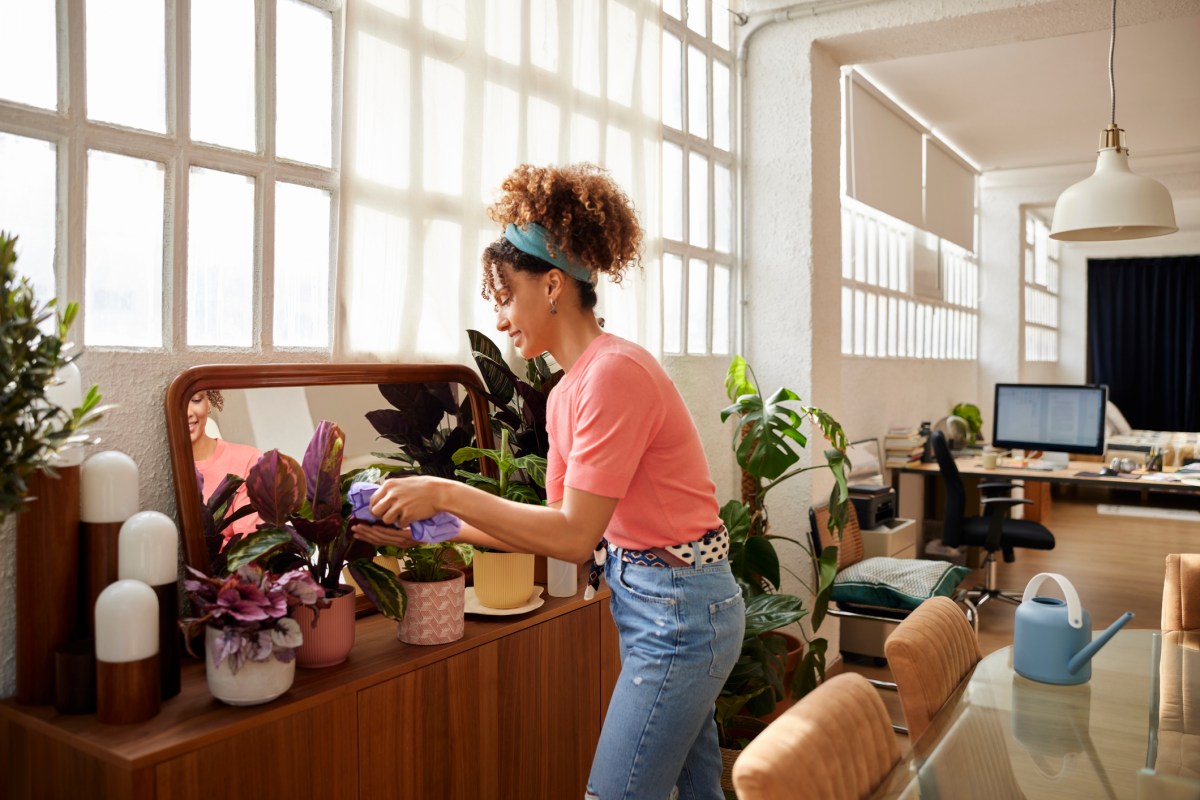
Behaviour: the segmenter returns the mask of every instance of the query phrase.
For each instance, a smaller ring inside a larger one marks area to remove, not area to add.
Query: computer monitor
[[[1045,451],[1042,460],[1066,466],[1068,453],[1103,455],[1105,444],[1105,429],[1106,387],[1086,385],[997,384],[995,393],[993,443],[995,447]]]

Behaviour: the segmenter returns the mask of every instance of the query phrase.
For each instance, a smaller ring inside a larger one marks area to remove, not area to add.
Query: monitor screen
[[[997,384],[995,393],[993,445],[997,447],[1099,455],[1104,454],[1106,391],[1104,386],[1064,385]]]

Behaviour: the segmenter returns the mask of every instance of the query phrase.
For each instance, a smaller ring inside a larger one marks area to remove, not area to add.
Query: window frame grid
[[[738,295],[741,279],[739,224],[736,194],[739,171],[735,154],[737,145],[736,110],[736,64],[733,51],[722,48],[713,41],[713,13],[733,13],[708,2],[694,3],[684,2],[682,18],[677,19],[664,11],[661,15],[663,35],[671,34],[679,40],[681,56],[679,64],[682,97],[681,118],[682,129],[678,130],[664,123],[662,129],[664,142],[677,146],[681,152],[682,173],[680,191],[683,208],[681,241],[662,236],[663,250],[682,259],[678,340],[680,344],[680,352],[663,353],[676,357],[713,355],[713,337],[715,269],[719,264],[730,270],[727,316],[729,321],[727,350],[734,353],[738,346]],[[705,315],[705,346],[703,352],[694,352],[688,349],[689,328],[690,262],[703,259],[707,264],[707,307]],[[707,93],[706,106],[706,135],[703,139],[687,131],[692,98],[688,72],[688,48],[695,48],[705,56]],[[707,199],[707,244],[693,245],[690,240],[691,218],[691,157],[693,153],[702,157],[706,163]],[[717,60],[725,64],[730,76],[729,106],[725,111],[729,118],[730,150],[723,150],[714,144],[713,62]],[[716,250],[716,229],[715,166],[718,162],[729,172],[730,253]],[[707,33],[703,38],[687,25],[687,16],[693,5],[699,5],[707,15],[705,29]],[[731,36],[731,48],[736,37]]]
[[[932,299],[914,292],[912,250],[914,238],[924,232],[844,195],[842,199],[841,348],[842,357],[966,361],[978,359],[979,260],[976,255],[944,240],[939,240],[940,299]]]
[[[1025,363],[1056,364],[1060,361],[1061,285],[1061,262],[1058,243],[1048,237],[1050,225],[1040,216],[1038,206],[1021,206],[1021,254],[1019,262],[1019,271],[1021,278],[1020,305],[1022,332],[1019,343],[1021,361]],[[1049,320],[1031,318],[1031,298],[1042,297]],[[1037,264],[1037,242],[1040,235],[1046,244],[1042,252],[1045,264]],[[1036,280],[1040,268],[1048,278],[1044,282]],[[1033,347],[1035,341],[1042,343]]]
[[[54,273],[57,296],[80,304],[76,330],[86,331],[85,286],[86,282],[85,243],[88,186],[87,161],[89,151],[95,150],[161,163],[164,168],[162,283],[163,289],[162,344],[154,347],[82,344],[97,351],[168,352],[331,352],[335,345],[336,263],[339,203],[344,5],[343,0],[298,0],[332,15],[332,137],[329,169],[276,157],[274,125],[265,124],[275,106],[276,0],[256,0],[256,154],[190,140],[190,0],[164,0],[165,42],[166,133],[160,134],[86,118],[86,0],[58,0],[56,33],[60,56],[57,61],[58,107],[50,111],[0,99],[0,132],[52,142],[56,149],[56,213],[61,221],[55,231]],[[251,345],[247,347],[187,345],[187,235],[189,176],[192,166],[241,174],[255,181],[255,237]],[[274,190],[280,180],[330,192],[328,300],[325,311],[329,325],[329,341],[321,347],[276,347],[273,343],[274,308],[268,299],[274,296]]]

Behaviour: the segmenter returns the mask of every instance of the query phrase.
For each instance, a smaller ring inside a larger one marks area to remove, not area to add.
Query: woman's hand
[[[385,480],[371,498],[369,511],[388,525],[398,524],[407,526],[414,521],[428,519],[441,509],[436,505],[436,495],[441,479],[427,476],[413,476]]]
[[[382,546],[393,546],[401,548],[408,548],[419,544],[411,537],[411,528],[398,529],[390,526],[374,525],[363,523],[353,525],[352,532],[355,539],[367,542],[377,547]]]

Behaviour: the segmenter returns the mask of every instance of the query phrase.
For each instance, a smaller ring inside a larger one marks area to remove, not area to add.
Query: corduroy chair
[[[1162,631],[1183,631],[1200,629],[1200,554],[1169,554],[1166,559],[1166,567],[1163,596],[1161,627]]]
[[[982,658],[975,632],[958,605],[947,597],[934,597],[925,601],[902,621],[886,642],[885,650],[898,691],[911,739],[916,741],[925,730],[933,717]]]
[[[746,747],[733,766],[733,781],[739,800],[801,800],[806,797],[826,800],[856,800],[870,796],[883,781],[901,756],[887,711],[881,699],[866,679],[856,673],[843,673],[827,680],[789,709]]]

